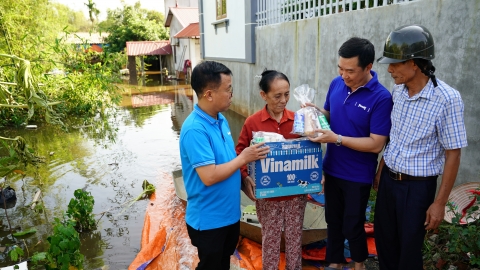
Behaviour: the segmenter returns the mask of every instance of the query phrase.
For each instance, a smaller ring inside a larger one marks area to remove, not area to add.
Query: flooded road
[[[54,217],[61,218],[61,213],[65,212],[75,190],[81,188],[91,193],[95,200],[94,210],[95,218],[98,222],[97,230],[87,233],[81,233],[82,243],[81,253],[85,255],[85,269],[95,269],[107,266],[111,269],[127,269],[140,249],[140,242],[147,200],[138,201],[128,208],[126,203],[139,195],[142,191],[143,179],[155,184],[162,173],[170,173],[181,168],[178,141],[181,124],[191,111],[194,103],[193,92],[187,85],[145,87],[131,91],[131,95],[125,95],[120,107],[116,109],[116,116],[111,118],[108,122],[98,126],[78,126],[67,133],[50,126],[46,127],[40,126],[35,130],[13,129],[0,129],[0,136],[12,137],[23,136],[31,147],[37,151],[38,155],[45,157],[45,163],[35,168],[30,166],[25,177],[19,175],[6,179],[6,183],[17,191],[17,202],[15,207],[7,210],[11,226],[17,231],[36,228],[38,232],[24,239],[30,256],[35,252],[47,251],[48,245],[46,238],[52,231],[52,224]],[[245,118],[233,112],[226,112],[232,131],[232,135],[236,141]],[[0,231],[0,246],[12,245],[4,210],[0,209],[2,221]],[[44,212],[35,212],[29,208],[36,191],[41,189]],[[0,253],[1,266],[12,265],[6,253]]]

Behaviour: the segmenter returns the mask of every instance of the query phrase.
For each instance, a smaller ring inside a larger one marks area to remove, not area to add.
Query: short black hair
[[[221,74],[230,75],[233,75],[230,69],[221,63],[213,61],[204,61],[199,64],[195,66],[192,72],[191,79],[191,85],[199,98],[205,89],[206,88],[210,87],[215,89],[220,86],[221,82]]]
[[[345,58],[352,58],[358,56],[358,65],[363,69],[371,63],[373,64],[375,56],[375,51],[374,46],[369,40],[362,38],[356,37],[352,37],[342,44],[338,52],[338,56]]]
[[[263,92],[267,93],[269,92],[271,83],[277,78],[285,80],[290,84],[288,79],[286,75],[282,73],[275,70],[269,70],[265,69],[262,73],[261,75],[261,79],[259,83],[260,88]]]

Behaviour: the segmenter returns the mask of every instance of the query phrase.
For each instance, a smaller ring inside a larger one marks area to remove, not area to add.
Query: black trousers
[[[187,224],[187,230],[192,243],[198,250],[199,262],[195,270],[226,270],[230,269],[230,257],[234,252],[239,238],[240,224],[239,221],[231,225],[219,228],[208,230],[196,230]]]
[[[325,182],[324,187],[326,212],[325,214],[327,225],[327,240],[326,261],[333,263],[346,263],[344,255],[344,243],[346,238],[349,242],[350,251],[352,260],[356,262],[363,262],[368,256],[368,249],[364,224],[366,220],[365,214],[371,187],[371,184],[360,183],[348,181],[325,174]]]
[[[375,241],[378,254],[379,264],[381,270],[423,270],[422,248],[426,231],[424,225],[427,210],[434,200],[437,182],[436,179],[428,180],[406,180],[400,181],[394,180],[389,176],[388,167],[385,165],[382,171],[376,203],[374,226]]]

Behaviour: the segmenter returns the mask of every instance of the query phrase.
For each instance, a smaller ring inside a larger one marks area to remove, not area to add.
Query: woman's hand
[[[256,200],[255,193],[255,189],[256,185],[253,179],[249,176],[246,176],[242,181],[242,190],[248,198],[255,202]]]

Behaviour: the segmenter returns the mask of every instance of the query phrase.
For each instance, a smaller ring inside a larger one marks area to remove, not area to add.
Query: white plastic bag
[[[318,136],[317,129],[321,129],[319,118],[322,115],[320,111],[314,107],[308,107],[300,108],[295,114],[293,129],[291,133],[296,134],[303,136],[315,137]],[[315,89],[309,88],[308,84],[304,84],[294,89],[294,96],[296,100],[300,102],[303,107],[308,103],[312,103],[315,93]]]
[[[283,136],[283,135],[273,132],[258,131],[258,132],[253,131],[252,133],[253,137],[252,142],[254,144],[264,142],[278,142],[285,141],[285,139]]]

